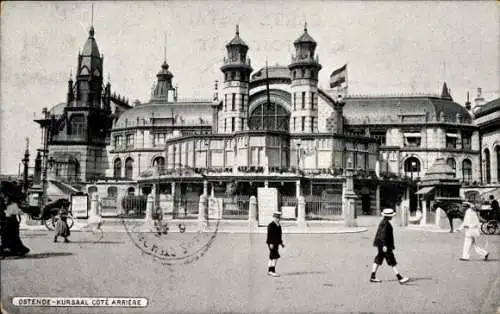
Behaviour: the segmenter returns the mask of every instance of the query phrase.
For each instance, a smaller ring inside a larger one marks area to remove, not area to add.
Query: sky
[[[306,21],[309,34],[318,42],[317,51],[322,68],[319,78],[319,86],[327,89],[329,73],[347,63],[349,94],[367,94],[441,93],[443,81],[447,82],[454,100],[463,105],[469,90],[472,100],[480,86],[487,101],[500,96],[499,67],[500,54],[499,33],[500,5],[494,1],[415,1],[391,2],[250,0],[246,1],[152,1],[95,1],[93,19],[97,44],[104,57],[105,80],[111,81],[113,91],[133,100],[147,101],[165,54],[179,92],[179,98],[212,98],[215,80],[222,80],[220,67],[226,52],[225,46],[235,35],[235,24],[239,24],[240,36],[250,47],[248,54],[255,72],[264,66],[267,58],[269,65],[290,63],[294,40],[302,34]],[[78,50],[83,48],[92,20],[91,2],[22,2],[1,2],[0,32],[0,174],[17,174],[28,137],[32,163],[41,142],[40,128],[32,119],[41,116],[42,107],[50,107],[65,101],[69,75],[76,72]]]

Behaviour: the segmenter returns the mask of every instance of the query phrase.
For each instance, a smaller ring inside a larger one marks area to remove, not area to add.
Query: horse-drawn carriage
[[[32,220],[38,220],[50,230],[54,230],[58,215],[61,209],[67,209],[68,213],[67,223],[69,228],[73,227],[74,221],[70,209],[71,202],[64,198],[60,198],[54,201],[51,201],[45,205],[42,214],[41,207],[29,203],[23,206],[21,206],[21,210],[25,213],[29,215]]]

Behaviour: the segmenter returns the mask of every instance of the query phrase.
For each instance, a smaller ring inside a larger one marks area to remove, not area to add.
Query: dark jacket
[[[267,239],[266,243],[269,244],[279,245],[283,243],[282,240],[282,230],[281,225],[277,225],[274,221],[270,223],[269,224],[267,228]]]
[[[390,221],[384,218],[379,224],[378,227],[373,244],[373,245],[377,247],[381,247],[385,246],[390,250],[394,250],[395,248],[394,244],[393,229],[391,223],[390,225]]]

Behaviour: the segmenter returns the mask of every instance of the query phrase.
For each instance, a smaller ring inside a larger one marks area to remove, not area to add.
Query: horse
[[[459,219],[463,221],[465,213],[462,206],[456,203],[450,203],[438,202],[434,204],[434,210],[435,210],[439,207],[446,213],[450,226],[450,233],[454,233],[453,223],[453,219]]]

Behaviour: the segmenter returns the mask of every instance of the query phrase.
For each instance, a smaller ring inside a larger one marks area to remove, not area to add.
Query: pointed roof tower
[[[248,45],[240,38],[239,33],[239,25],[236,25],[236,29],[235,36],[226,46],[228,49],[233,46],[240,46],[248,48]]]
[[[311,44],[311,46],[315,48],[317,44],[315,40],[312,38],[308,32],[307,26],[307,22],[305,22],[304,25],[304,32],[298,39],[294,41],[294,45],[297,46],[297,45],[306,43]]]
[[[449,100],[453,100],[449,92],[449,90],[447,86],[446,82],[444,82],[442,90],[441,97],[439,98]]]

